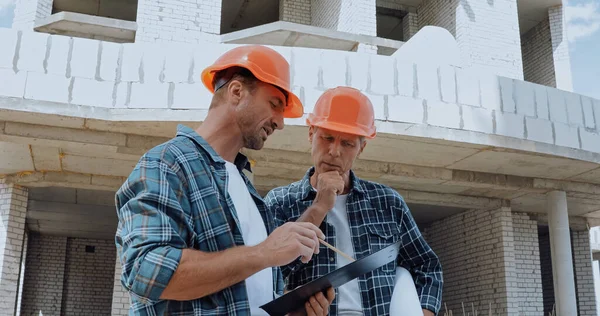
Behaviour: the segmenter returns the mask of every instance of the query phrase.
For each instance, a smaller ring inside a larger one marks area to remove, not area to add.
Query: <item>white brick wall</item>
[[[130,298],[129,294],[122,285],[121,280],[122,266],[117,256],[115,262],[114,277],[114,281],[112,301],[112,309],[111,316],[124,316],[128,315],[130,303]]]
[[[289,22],[297,23],[302,24],[311,25],[311,0],[279,0],[279,20]]]
[[[116,249],[112,240],[97,240],[91,239],[69,238],[67,248],[68,253],[66,261],[66,278],[63,301],[64,301],[62,312],[68,315],[110,315],[114,284],[113,279],[115,266],[114,261],[116,254]],[[95,253],[86,253],[86,245],[95,246]]]
[[[15,303],[17,299],[20,267],[27,205],[27,197],[28,193],[27,189],[19,186],[0,183],[0,310],[13,312],[15,308]]]
[[[23,298],[23,294],[25,275],[25,270],[26,263],[27,253],[29,238],[29,234],[26,229],[24,236],[23,244],[23,248],[20,266],[19,279],[19,290],[17,294],[16,311],[15,315],[21,315],[21,310]]]
[[[67,237],[46,236],[33,233],[29,233],[28,255],[26,259],[26,271],[24,283],[23,297],[21,309],[23,315],[27,316],[32,315],[37,315],[40,310],[45,315],[60,315],[63,296],[63,291]]]
[[[555,71],[549,20],[547,18],[523,35],[521,39],[524,71],[524,80],[552,87],[556,87]]]
[[[559,5],[549,9],[549,17],[552,46],[554,61],[554,65],[556,81],[556,88],[567,91],[573,91],[571,70],[569,48],[569,44],[566,31],[566,19],[564,16],[563,6]]]
[[[312,25],[344,32],[376,36],[376,0],[330,0],[326,1],[318,0],[312,0],[311,5],[311,20]]]
[[[17,0],[16,2],[15,13],[12,28],[27,31],[32,31],[36,20],[50,16],[52,11],[52,6],[53,0]]]
[[[515,25],[518,25],[517,0],[479,1],[435,0],[424,0],[418,7],[419,23],[420,27],[428,25],[433,25],[445,28],[456,37],[465,65],[478,67],[490,72],[507,77],[519,79],[523,79],[523,71],[519,30]]]
[[[522,315],[542,315],[544,310],[543,305],[543,298],[538,233],[537,221],[531,220],[527,214],[517,213],[512,213],[513,221],[515,252],[515,262],[517,270],[517,281],[519,305],[519,313]]]
[[[415,12],[408,12],[406,16],[402,19],[403,35],[403,41],[407,41],[418,32],[419,28],[418,14]]]
[[[596,303],[592,263],[589,231],[572,231],[573,262],[575,271],[576,291],[577,295],[578,311],[580,316],[594,316],[598,314]]]
[[[138,0],[136,42],[180,42],[191,43],[216,42],[217,38],[214,34],[220,34],[221,12],[222,0]]]
[[[515,244],[511,212],[509,208],[503,208],[498,210],[488,211],[469,211],[449,217],[434,223],[425,230],[428,242],[440,258],[444,271],[444,291],[443,300],[444,306],[458,314],[462,310],[461,302],[470,307],[472,302],[475,308],[482,314],[486,314],[491,303],[493,315],[516,315],[519,311],[519,303],[517,283],[517,269],[515,265]]]

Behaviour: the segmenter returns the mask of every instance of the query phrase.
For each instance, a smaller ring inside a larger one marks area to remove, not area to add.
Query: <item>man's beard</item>
[[[244,147],[249,149],[258,150],[262,149],[264,145],[264,141],[261,134],[262,130],[262,127],[258,129],[258,131],[254,130],[250,130],[253,125],[254,118],[250,115],[242,115],[238,121],[238,125],[242,131],[243,143]]]

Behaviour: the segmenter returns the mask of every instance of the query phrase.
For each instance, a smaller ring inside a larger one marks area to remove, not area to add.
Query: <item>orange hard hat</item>
[[[286,95],[287,101],[286,107],[284,111],[284,117],[291,118],[302,117],[304,111],[303,106],[299,98],[292,91],[290,87],[290,66],[283,56],[274,50],[265,46],[257,45],[246,45],[233,48],[222,55],[210,66],[203,70],[201,77],[202,81],[211,93],[215,92],[214,81],[216,73],[223,70],[234,67],[239,67],[247,69],[260,81],[271,84],[279,88]]]
[[[327,129],[355,135],[363,136],[367,138],[374,138],[376,134],[376,129],[374,123],[374,111],[373,106],[368,97],[356,89],[349,87],[337,87],[328,90],[323,93],[316,102],[313,111],[307,118],[307,124],[310,126],[315,126]]]

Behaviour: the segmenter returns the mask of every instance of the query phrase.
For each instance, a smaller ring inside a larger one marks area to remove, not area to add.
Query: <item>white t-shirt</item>
[[[232,199],[241,227],[243,239],[246,246],[252,246],[258,244],[267,238],[267,232],[263,220],[251,195],[239,171],[235,165],[226,161],[226,166],[229,178],[228,187],[228,192]],[[271,267],[260,271],[246,279],[246,286],[252,315],[267,315],[260,307],[260,306],[273,300],[273,279]]]
[[[347,195],[338,195],[336,199],[334,208],[327,214],[327,222],[335,227],[336,247],[343,252],[354,258],[354,252],[347,212],[346,201],[347,203]],[[338,288],[338,313],[341,315],[363,315],[362,303],[358,279],[358,277],[343,285]],[[338,269],[350,263],[347,259],[336,253],[336,259]]]

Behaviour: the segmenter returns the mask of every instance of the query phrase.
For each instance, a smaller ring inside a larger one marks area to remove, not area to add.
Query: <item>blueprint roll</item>
[[[390,304],[390,316],[422,316],[423,313],[419,298],[416,290],[415,283],[409,271],[401,267],[396,267],[396,275],[394,289]]]

